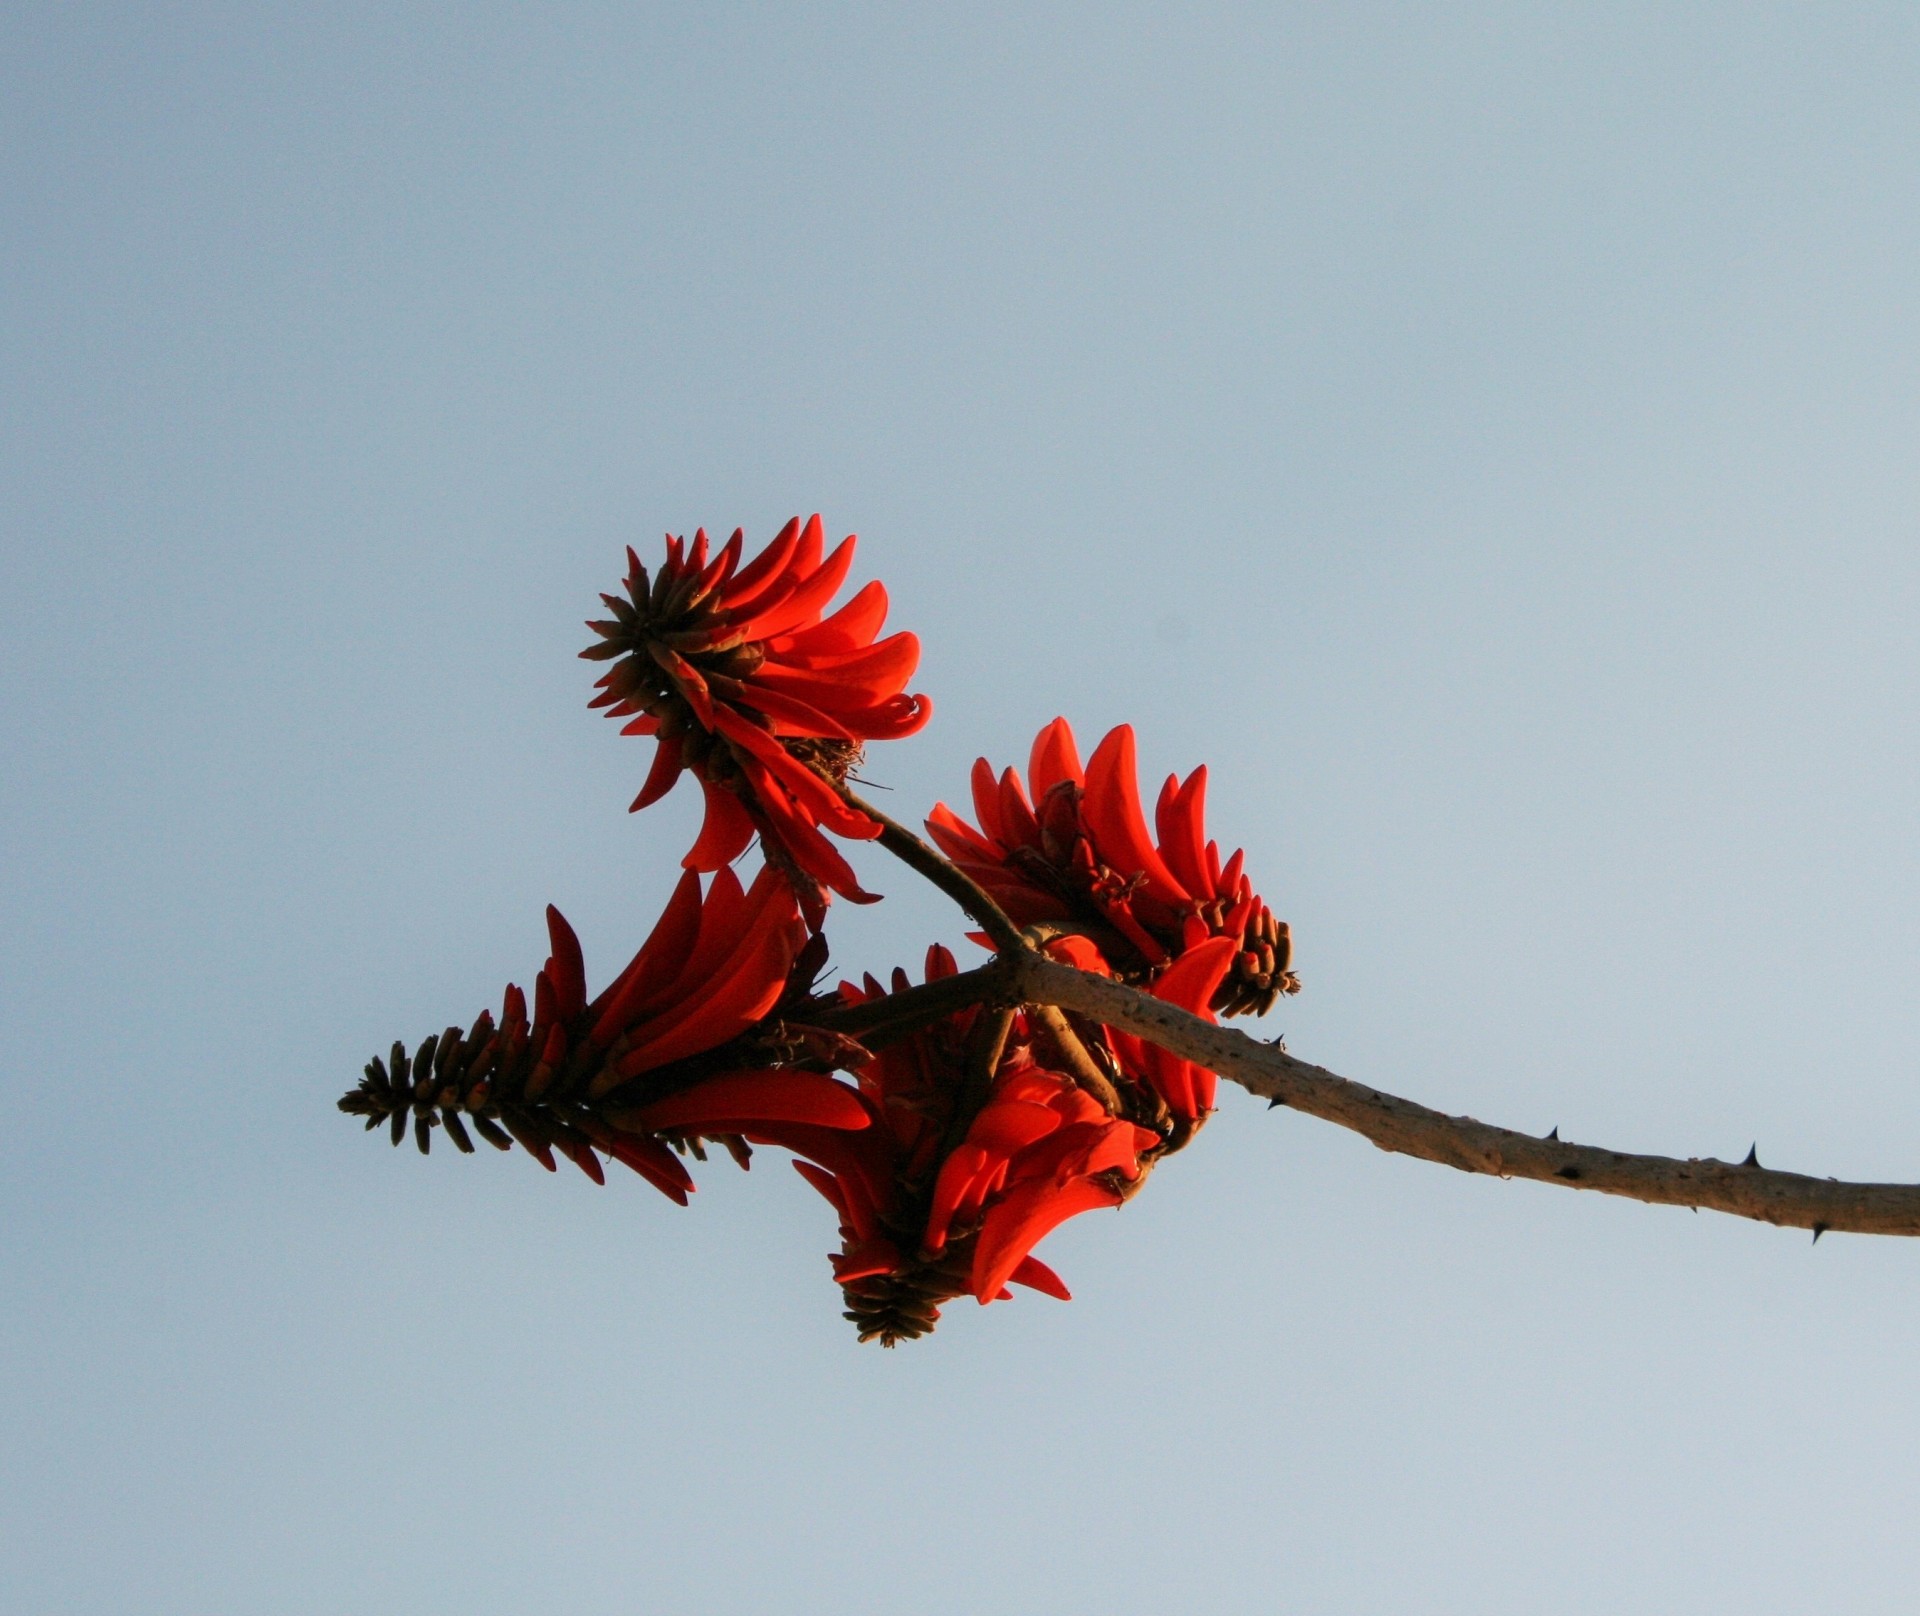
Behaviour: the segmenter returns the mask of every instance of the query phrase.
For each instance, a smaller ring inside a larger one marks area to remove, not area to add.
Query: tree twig
[[[1084,1044],[1061,1010],[1054,1005],[1042,1003],[1031,1006],[1034,1018],[1049,1034],[1068,1072],[1080,1086],[1113,1116],[1126,1115],[1126,1108],[1113,1084],[1092,1059]]]
[[[996,949],[1004,953],[1024,951],[1026,944],[1019,929],[982,887],[918,836],[858,796],[842,783],[837,789],[848,804],[881,825],[880,844],[954,900],[988,935]]]

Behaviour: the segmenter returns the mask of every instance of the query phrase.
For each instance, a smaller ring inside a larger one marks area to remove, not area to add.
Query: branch
[[[996,949],[1004,953],[1022,951],[1027,947],[1020,930],[982,887],[918,836],[840,784],[839,793],[849,805],[881,826],[878,843],[945,893],[990,937]]]
[[[1652,1203],[1704,1208],[1783,1226],[1872,1234],[1920,1236],[1920,1185],[1851,1183],[1765,1169],[1752,1157],[1742,1164],[1630,1154],[1535,1137],[1442,1113],[1362,1085],[1121,984],[1027,953],[1010,962],[1017,994],[1024,1000],[1053,1004],[1133,1033],[1239,1083],[1249,1091],[1357,1132],[1380,1148],[1467,1171],[1587,1189]]]

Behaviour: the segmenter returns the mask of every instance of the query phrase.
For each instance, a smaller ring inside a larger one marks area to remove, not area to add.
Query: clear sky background
[[[1213,827],[1295,929],[1306,991],[1264,1024],[1312,1061],[1443,1108],[1574,1140],[1867,1178],[1920,1179],[1920,455],[1920,12],[1910,5],[1324,6],[1249,7],[10,7],[0,22],[0,1082],[0,1608],[37,1613],[1161,1612],[1906,1611],[1920,1576],[1920,1245],[1801,1233],[1444,1171],[1226,1090],[1215,1125],[1122,1213],[1078,1219],[1043,1248],[1077,1298],[953,1307],[936,1337],[892,1353],[856,1346],[827,1271],[832,1215],[769,1151],[749,1176],[715,1164],[686,1212],[626,1174],[603,1191],[507,1157],[392,1152],[332,1109],[372,1051],[474,1014],[544,957],[543,904],[565,908],[602,983],[656,914],[697,816],[688,795],[628,817],[650,750],[587,711],[582,625],[630,541],[821,511],[922,637],[935,722],[870,765],[904,818],[961,791],[975,753],[1016,760],[1045,719],[1138,726],[1147,772],[1211,764]],[[839,965],[887,967],[961,926],[865,853],[884,905],[835,918]]]

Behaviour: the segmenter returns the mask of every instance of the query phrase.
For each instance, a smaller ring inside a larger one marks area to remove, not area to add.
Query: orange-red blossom
[[[804,999],[814,969],[804,953],[807,936],[791,886],[769,866],[747,890],[727,868],[715,873],[703,895],[699,874],[687,871],[646,941],[610,985],[589,1001],[582,952],[576,933],[555,907],[546,911],[552,953],[536,976],[532,1010],[519,986],[507,986],[498,1025],[485,1011],[464,1034],[456,1026],[422,1043],[411,1058],[396,1044],[389,1064],[370,1062],[364,1083],[341,1102],[342,1109],[392,1123],[396,1144],[411,1113],[423,1151],[437,1123],[461,1149],[471,1150],[466,1125],[502,1150],[517,1142],[551,1171],[558,1151],[598,1183],[605,1180],[596,1150],[618,1160],[682,1205],[695,1186],[669,1142],[712,1137],[731,1143],[752,1126],[800,1121],[827,1128],[865,1128],[870,1117],[856,1090],[822,1073],[784,1065],[788,1052],[750,1038],[784,1000]]]
[[[1291,933],[1254,891],[1239,850],[1225,860],[1205,831],[1206,766],[1186,777],[1168,776],[1156,802],[1153,832],[1149,832],[1138,793],[1134,731],[1125,723],[1107,733],[1083,770],[1068,722],[1058,717],[1039,732],[1029,755],[1032,798],[1013,767],[997,775],[984,757],[975,762],[971,784],[978,829],[939,803],[926,824],[941,851],[992,895],[1015,922],[1085,929],[1114,973],[1136,983],[1151,982],[1179,958],[1211,939],[1228,938],[1235,945],[1211,996],[1212,1008],[1224,1014],[1264,1013],[1278,995],[1298,990],[1291,970]]]
[[[869,583],[829,616],[826,608],[847,579],[857,541],[851,536],[826,555],[821,520],[788,521],[768,548],[743,567],[740,530],[712,557],[704,529],[691,542],[668,536],[666,560],[651,577],[630,548],[625,596],[602,595],[613,617],[588,623],[599,638],[581,656],[614,661],[591,704],[627,721],[622,732],[656,738],[654,764],[632,807],[641,808],[667,794],[685,769],[692,769],[706,794],[705,824],[684,862],[692,870],[715,871],[739,856],[757,832],[770,859],[788,868],[817,927],[823,910],[822,886],[856,901],[872,901],[824,831],[854,839],[872,839],[880,826],[843,800],[837,788],[869,741],[898,739],[920,730],[931,713],[929,698],[904,692],[920,658],[919,641],[906,631],[877,639],[889,606],[881,583]]]

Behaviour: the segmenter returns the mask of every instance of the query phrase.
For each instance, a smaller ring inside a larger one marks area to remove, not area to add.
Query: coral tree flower
[[[1291,970],[1291,931],[1254,892],[1238,850],[1224,861],[1203,827],[1207,768],[1167,778],[1156,803],[1153,833],[1148,830],[1136,782],[1135,736],[1128,724],[1108,732],[1083,770],[1069,725],[1058,717],[1036,737],[1030,756],[1031,799],[1015,768],[997,774],[984,757],[975,762],[971,788],[977,828],[940,803],[927,822],[928,832],[951,860],[986,889],[1018,924],[1051,923],[1086,929],[1113,973],[1130,982],[1152,984],[1180,960],[1211,940],[1228,939],[1232,945],[1208,999],[1221,1014],[1264,1013],[1279,995],[1299,990]]]
[[[1119,1205],[1145,1170],[1142,1158],[1162,1145],[1159,1133],[1111,1114],[1064,1073],[1046,1066],[1025,1018],[1017,1015],[983,1094],[969,1094],[968,1070],[986,1010],[971,1007],[884,1046],[858,1074],[861,1092],[875,1120],[867,1130],[833,1132],[805,1125],[757,1125],[744,1130],[753,1141],[782,1144],[797,1154],[796,1168],[839,1215],[843,1245],[832,1264],[861,1337],[892,1344],[930,1331],[944,1302],[968,1293],[983,1304],[1007,1297],[1012,1283],[1068,1300],[1065,1284],[1031,1250],[1047,1233],[1078,1212]],[[863,987],[842,983],[842,1002],[859,1006],[888,997],[881,984],[869,976]],[[956,973],[952,955],[936,944],[926,959],[929,982]],[[905,972],[894,972],[894,992],[909,986]]]
[[[690,545],[669,535],[665,562],[651,578],[631,549],[624,596],[602,595],[613,617],[588,623],[599,637],[581,656],[612,661],[591,704],[627,721],[622,733],[654,736],[654,764],[632,808],[658,801],[691,768],[706,794],[704,827],[684,862],[691,870],[716,871],[740,855],[757,831],[768,858],[788,869],[817,928],[824,903],[819,886],[857,901],[872,901],[823,830],[851,839],[872,839],[880,828],[836,792],[868,741],[899,739],[920,730],[931,713],[929,698],[904,692],[920,658],[918,638],[906,631],[877,639],[889,606],[884,586],[872,581],[829,616],[825,610],[848,576],[856,542],[852,536],[825,555],[821,519],[788,522],[765,551],[743,567],[740,531],[712,558],[704,529]]]
[[[867,1128],[871,1113],[855,1089],[818,1072],[779,1067],[780,1051],[756,1033],[782,1003],[805,1000],[820,954],[807,955],[807,934],[792,887],[770,866],[746,890],[729,868],[715,873],[703,895],[699,874],[688,870],[645,943],[608,986],[589,1001],[581,947],[559,910],[547,909],[551,954],[536,976],[532,1010],[519,986],[508,985],[498,1023],[485,1011],[464,1033],[456,1026],[423,1041],[411,1056],[396,1042],[388,1064],[369,1062],[364,1082],[340,1101],[341,1109],[391,1123],[394,1144],[403,1138],[409,1114],[423,1153],[437,1124],[462,1151],[473,1150],[467,1124],[502,1151],[517,1142],[551,1171],[558,1151],[597,1182],[605,1182],[596,1149],[627,1166],[682,1205],[695,1186],[669,1143],[697,1145],[703,1136],[731,1143],[750,1128],[798,1123],[825,1131]]]

